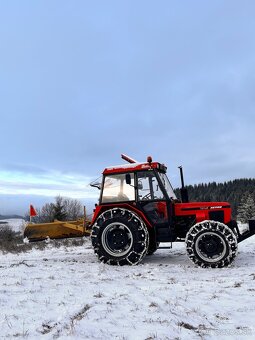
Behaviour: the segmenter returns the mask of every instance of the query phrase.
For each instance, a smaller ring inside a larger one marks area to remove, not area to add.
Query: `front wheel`
[[[99,216],[92,228],[91,238],[95,253],[98,255],[99,260],[105,263],[113,265],[134,265],[139,263],[147,253],[149,237],[148,236],[148,232],[146,227],[142,220],[133,212],[125,209],[117,208],[115,209],[107,210]]]
[[[235,235],[229,227],[222,223],[208,220],[196,224],[191,228],[187,234],[186,239],[186,246],[188,255],[191,260],[197,265],[203,267],[209,267],[214,268],[219,267],[224,267],[230,265],[234,259],[237,253],[237,240]]]

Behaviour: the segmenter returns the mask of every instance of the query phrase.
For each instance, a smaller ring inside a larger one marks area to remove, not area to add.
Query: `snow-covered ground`
[[[23,337],[30,339],[133,339],[255,339],[255,236],[239,244],[239,253],[235,262],[230,268],[218,269],[203,269],[194,267],[186,255],[184,244],[174,244],[173,249],[157,251],[153,256],[149,256],[138,266],[113,267],[99,263],[93,251],[88,238],[83,246],[54,248],[50,242],[44,250],[33,250],[26,253],[1,255],[0,268],[0,333],[3,338]]]

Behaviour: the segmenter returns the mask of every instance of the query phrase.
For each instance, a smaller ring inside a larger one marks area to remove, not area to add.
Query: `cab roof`
[[[144,163],[132,163],[119,165],[113,166],[108,167],[104,169],[103,173],[104,175],[109,174],[118,173],[122,173],[129,172],[146,170],[151,169],[158,169],[162,171],[166,172],[167,167],[165,165],[158,162],[148,162]]]

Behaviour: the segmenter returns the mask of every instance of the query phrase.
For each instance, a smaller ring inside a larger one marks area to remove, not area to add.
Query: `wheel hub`
[[[197,254],[204,260],[208,262],[215,262],[219,261],[225,256],[226,250],[226,245],[221,235],[218,234],[213,232],[205,232],[202,234],[197,238],[195,246]]]
[[[115,222],[110,224],[104,229],[104,230],[102,234],[102,244],[105,250],[111,255],[117,257],[123,256],[127,254],[131,248],[133,244],[133,237],[131,231],[125,224]]]
[[[125,230],[117,229],[110,232],[109,231],[108,239],[110,246],[117,249],[121,249],[124,245],[128,243],[128,234],[123,231]]]

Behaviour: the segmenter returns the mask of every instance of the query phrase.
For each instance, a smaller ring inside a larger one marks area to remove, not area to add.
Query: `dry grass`
[[[23,252],[28,250],[32,248],[30,244],[24,244],[23,242],[23,238],[21,234],[12,230],[9,226],[5,226],[0,229],[0,249],[3,253],[7,253],[9,252],[14,253]]]
[[[197,328],[188,323],[184,322],[179,322],[178,325],[180,327],[187,328],[185,329],[192,330],[197,330]]]
[[[49,243],[44,241],[27,243],[23,243],[23,236],[21,233],[13,231],[9,226],[1,226],[0,231],[0,250],[4,253],[15,253],[26,252],[34,248],[41,250],[45,249]],[[71,239],[50,240],[50,245],[54,247],[58,248],[62,246],[68,247],[75,246],[82,246],[86,240],[83,238],[74,238]]]

